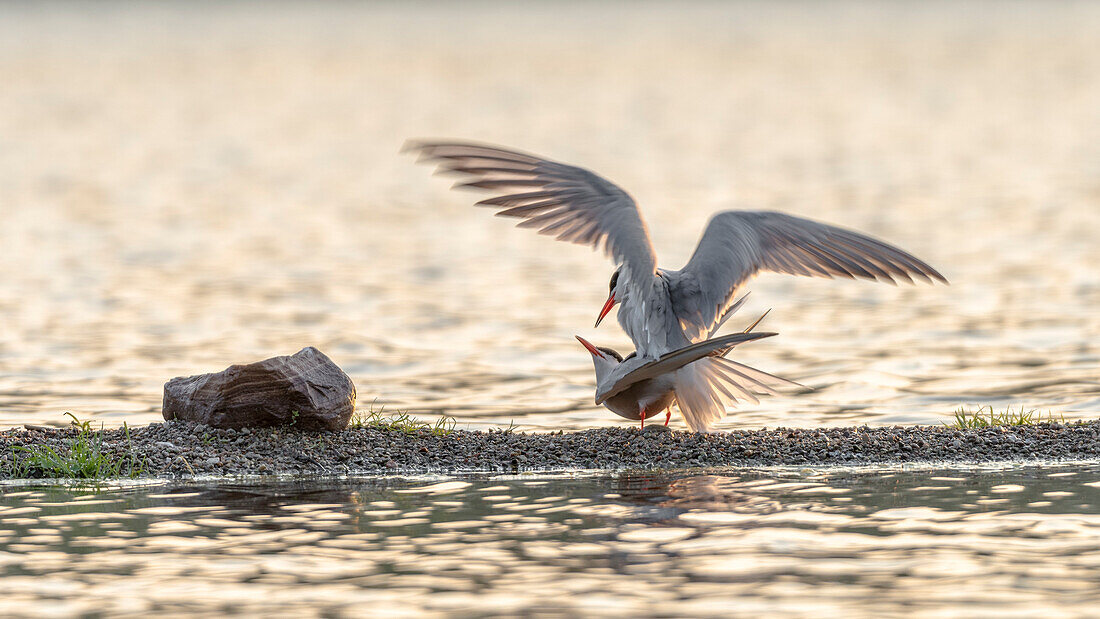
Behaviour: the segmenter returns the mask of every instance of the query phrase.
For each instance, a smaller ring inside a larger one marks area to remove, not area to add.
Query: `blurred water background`
[[[509,227],[397,151],[408,137],[455,137],[499,143],[589,167],[631,191],[648,219],[663,266],[677,268],[687,259],[710,213],[725,208],[779,209],[865,231],[906,248],[943,271],[951,286],[902,286],[766,275],[756,280],[740,326],[771,306],[765,327],[782,335],[738,349],[739,360],[815,387],[811,393],[771,398],[733,413],[720,427],[936,423],[961,405],[1021,406],[1073,417],[1100,417],[1100,4],[1078,2],[488,3],[8,3],[0,8],[0,426],[64,422],[63,410],[110,425],[158,420],[163,381],[317,345],[348,371],[359,388],[360,405],[455,416],[460,426],[566,430],[621,422],[591,402],[594,383],[588,355],[571,336],[630,350],[616,324],[591,330],[613,269],[602,256]]]

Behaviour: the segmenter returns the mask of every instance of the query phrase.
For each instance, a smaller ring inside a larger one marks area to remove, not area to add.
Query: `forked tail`
[[[759,402],[759,395],[779,395],[775,388],[791,386],[802,388],[799,384],[721,357],[707,357],[677,370],[674,379],[674,387],[679,408],[688,426],[694,432],[707,432],[714,424],[725,416],[727,405],[735,404],[740,401]]]

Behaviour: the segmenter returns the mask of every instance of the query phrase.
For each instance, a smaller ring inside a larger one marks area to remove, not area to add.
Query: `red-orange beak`
[[[613,292],[608,298],[601,310],[601,311],[595,323],[594,328],[599,326],[599,325],[607,314],[609,313],[616,303],[616,299]]]
[[[583,338],[578,335],[576,338],[591,354],[599,356],[601,358],[607,358],[604,354],[592,344]]]

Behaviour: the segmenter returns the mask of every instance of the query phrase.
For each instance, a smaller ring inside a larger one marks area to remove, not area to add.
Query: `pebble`
[[[132,456],[142,464],[144,477],[172,478],[206,474],[231,475],[284,474],[295,475],[399,474],[445,472],[500,472],[578,469],[605,470],[735,466],[896,464],[906,462],[960,462],[1100,459],[1100,420],[1076,424],[1045,424],[1007,428],[957,429],[940,426],[846,427],[811,429],[740,430],[707,434],[674,431],[655,423],[641,431],[634,427],[613,427],[574,432],[539,433],[456,431],[441,437],[425,432],[410,434],[378,428],[354,428],[337,432],[310,432],[281,428],[228,431],[186,422],[163,423],[130,429],[130,440],[122,429],[103,431],[103,449],[116,459]],[[78,431],[65,427],[49,433],[36,430],[14,429],[0,432],[0,454],[21,453],[14,446],[47,446],[63,452]],[[12,477],[12,459],[0,457],[0,479]]]

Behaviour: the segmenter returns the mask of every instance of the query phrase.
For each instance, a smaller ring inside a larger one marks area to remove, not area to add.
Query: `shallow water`
[[[593,405],[590,359],[572,335],[626,349],[616,325],[590,329],[612,269],[601,256],[508,227],[396,151],[408,136],[452,136],[498,142],[589,166],[626,187],[640,202],[665,267],[681,265],[711,212],[730,207],[779,209],[853,227],[896,243],[939,267],[953,285],[905,287],[772,276],[757,279],[741,325],[772,306],[764,327],[782,335],[742,348],[738,359],[816,388],[743,407],[720,427],[939,422],[958,405],[1026,406],[1072,417],[1100,417],[1100,53],[1100,6],[1088,3],[731,3],[622,6],[573,3],[529,6],[335,3],[113,5],[51,2],[0,5],[0,359],[0,426],[64,422],[63,410],[112,425],[156,420],[164,380],[317,345],[348,371],[358,385],[361,404],[456,416],[461,426],[567,430],[621,422]]]
[[[1006,469],[782,470],[399,479],[300,480],[258,484],[216,481],[105,488],[6,488],[0,500],[0,613],[139,615],[148,612],[343,615],[575,613],[624,616],[901,616],[1087,616],[1099,604],[1100,467],[1094,464]]]

